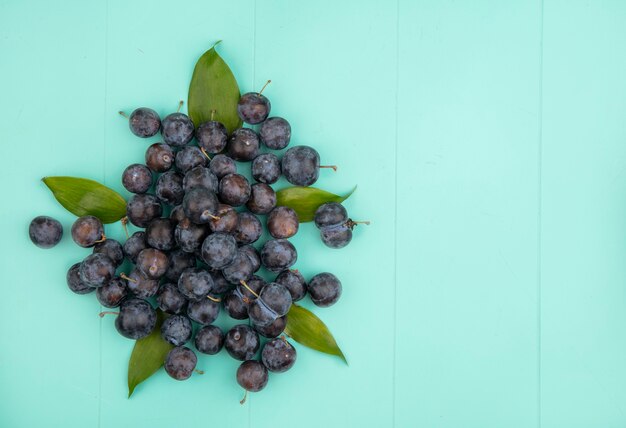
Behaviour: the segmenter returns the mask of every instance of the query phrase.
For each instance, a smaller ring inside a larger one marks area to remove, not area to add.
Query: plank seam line
[[[396,427],[396,373],[397,369],[396,365],[397,353],[397,276],[398,265],[397,259],[398,249],[398,167],[398,126],[399,122],[398,118],[399,106],[399,59],[400,49],[399,45],[400,41],[400,15],[399,11],[400,7],[400,0],[396,0],[396,53],[395,94],[395,126],[394,181],[394,250],[394,266],[393,313],[393,349],[392,372],[392,427]]]
[[[541,428],[542,424],[542,351],[541,347],[542,343],[542,185],[543,143],[543,88],[544,34],[544,0],[541,0],[540,19],[540,46],[539,69],[539,99],[538,124],[537,179],[537,267],[537,373],[537,427]]]

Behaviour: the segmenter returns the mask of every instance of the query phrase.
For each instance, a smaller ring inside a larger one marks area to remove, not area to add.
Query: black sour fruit
[[[167,171],[158,178],[155,188],[155,193],[159,200],[166,204],[173,205],[179,205],[182,201],[184,196],[183,181],[183,177],[180,173],[173,171]]]
[[[199,224],[203,224],[208,223],[211,219],[216,217],[217,212],[219,205],[216,195],[208,189],[201,187],[195,187],[186,193],[183,199],[183,209],[186,216],[193,222]]]
[[[112,279],[115,274],[116,266],[110,258],[103,254],[96,253],[88,256],[84,259],[80,266],[79,272],[81,281],[90,286],[95,288],[105,286]]]
[[[367,221],[357,222],[349,218],[346,210],[341,204],[334,202],[330,202],[322,205],[316,210],[314,217],[315,224],[320,230],[320,235],[323,243],[328,247],[338,249],[346,246],[352,239],[352,231],[355,226],[360,223],[369,224]]]
[[[255,214],[268,214],[276,205],[276,194],[270,186],[264,183],[256,183],[251,186],[251,193],[246,205],[249,211]]]
[[[252,162],[251,169],[252,177],[257,181],[262,183],[271,184],[275,183],[280,178],[281,172],[281,166],[280,161],[277,156],[271,153],[266,153],[258,155]]]
[[[111,259],[116,267],[120,266],[124,259],[124,253],[122,245],[116,240],[107,238],[102,242],[97,243],[93,248],[93,253],[100,253],[105,255]]]
[[[92,292],[96,290],[85,283],[80,279],[80,274],[79,272],[81,263],[77,263],[72,265],[68,271],[66,277],[67,284],[69,289],[73,292],[77,294],[87,294]]]
[[[144,228],[147,227],[150,221],[162,215],[162,208],[161,204],[156,196],[148,194],[142,194],[138,195],[135,195],[128,201],[126,209],[128,220],[135,226]]]
[[[258,135],[252,130],[248,128],[241,128],[234,131],[230,137],[227,146],[227,152],[229,157],[237,161],[244,162],[251,161],[258,156],[259,150],[259,144],[260,146]]]
[[[175,147],[182,147],[191,141],[194,135],[194,127],[193,123],[189,117],[183,113],[177,112],[178,113],[173,113],[165,117],[162,122],[161,134],[165,143]]]
[[[316,182],[319,176],[319,168],[332,168],[336,170],[336,166],[320,166],[320,158],[318,152],[314,149],[308,146],[296,146],[287,150],[283,156],[281,163],[282,168],[282,172],[286,179],[292,184],[298,186],[309,186]]]
[[[195,369],[197,362],[197,357],[193,351],[186,347],[182,346],[173,348],[167,355],[164,363],[164,367],[169,376],[176,380],[182,381],[188,379],[192,374]]]
[[[274,339],[267,342],[264,346],[261,355],[261,359],[264,366],[271,372],[280,373],[284,372],[290,369],[295,363],[297,356],[296,350],[290,343],[283,339]]]
[[[216,294],[222,294],[227,292],[233,288],[233,284],[230,284],[224,277],[221,271],[212,271],[211,274],[214,284],[212,292]]]
[[[250,197],[251,189],[249,182],[245,177],[239,174],[228,174],[221,179],[219,185],[219,196],[221,201],[226,204],[233,206],[240,206],[245,204]]]
[[[194,187],[203,187],[217,194],[219,181],[218,178],[209,169],[202,166],[196,166],[188,171],[185,175],[183,181],[183,188],[185,192],[187,192]]]
[[[220,309],[220,303],[209,299],[209,297],[201,300],[193,302],[189,302],[187,309],[187,314],[190,319],[202,325],[208,325],[213,323],[218,317]]]
[[[192,326],[191,321],[187,317],[180,315],[174,315],[164,320],[161,327],[161,337],[167,342],[175,346],[182,346],[191,339],[192,333]]]
[[[241,281],[247,281],[254,272],[254,267],[251,260],[245,252],[238,250],[233,261],[222,269],[222,273],[225,279],[232,284],[240,284]]]
[[[203,259],[207,265],[214,269],[221,269],[230,264],[234,259],[238,250],[235,238],[228,234],[219,232],[209,235],[202,244],[201,254]]]
[[[137,136],[143,138],[147,138],[155,135],[159,132],[161,125],[160,117],[155,111],[149,108],[142,107],[134,110],[129,117],[129,127],[132,133]]]
[[[252,392],[257,392],[263,389],[267,385],[268,379],[268,370],[262,363],[252,360],[244,361],[237,370],[236,376],[238,384],[247,391]]]
[[[148,247],[145,241],[145,232],[134,232],[126,241],[123,246],[123,250],[125,257],[129,259],[132,263],[136,263],[137,255],[144,249]]]
[[[256,242],[260,237],[263,231],[261,221],[253,214],[246,212],[241,212],[239,215],[239,219],[237,227],[234,233],[234,236],[238,244],[244,245]]]
[[[237,109],[239,117],[245,122],[252,125],[261,123],[268,118],[271,108],[271,103],[266,97],[262,95],[263,90],[270,82],[269,80],[260,92],[250,92],[242,95],[238,103]]]
[[[212,232],[216,232],[233,233],[236,229],[239,219],[238,213],[231,206],[224,204],[219,204],[217,213],[215,218],[211,218],[209,222],[209,227]]]
[[[240,247],[240,251],[246,254],[250,260],[252,264],[253,268],[253,272],[257,272],[260,269],[261,265],[260,255],[258,251],[253,246],[248,244],[249,245],[244,245]]]
[[[178,289],[188,300],[197,301],[207,298],[207,295],[212,291],[213,285],[213,281],[211,275],[207,270],[199,268],[189,268],[183,271],[178,281]]]
[[[153,183],[152,173],[147,166],[140,164],[132,164],[125,169],[122,175],[122,183],[125,189],[130,192],[139,194],[147,192]]]
[[[147,336],[152,332],[156,324],[157,319],[156,312],[148,302],[144,300],[135,298],[131,298],[122,302],[120,306],[120,312],[115,321],[115,326],[118,332],[123,336],[130,339],[137,340]]]
[[[297,260],[297,253],[295,247],[288,241],[284,239],[277,239],[275,240],[270,240],[265,243],[261,250],[261,260],[263,265],[269,270],[273,272],[279,272],[292,266]]]
[[[347,210],[341,204],[334,202],[328,202],[319,206],[314,215],[314,221],[317,228],[321,229],[325,227],[341,225],[348,221],[348,217]]]
[[[279,150],[284,149],[289,144],[291,136],[291,127],[288,121],[280,117],[273,117],[267,119],[261,126],[259,133],[261,141],[268,149]]]
[[[281,284],[287,288],[291,295],[293,301],[299,301],[306,295],[307,291],[307,285],[306,281],[303,276],[300,272],[296,270],[292,270],[288,269],[281,272],[276,278],[274,282]]]
[[[182,205],[183,204],[179,204],[172,208],[169,218],[175,224],[177,224],[184,219],[187,218],[184,213],[184,211]]]
[[[145,154],[145,161],[148,168],[155,172],[164,172],[169,170],[172,166],[174,162],[174,154],[172,149],[168,144],[156,143],[148,147]]]
[[[136,268],[131,271],[127,278],[127,287],[129,291],[139,298],[143,299],[147,299],[156,295],[159,289],[159,280],[149,278],[137,268]]]
[[[332,305],[338,301],[342,292],[342,284],[336,276],[330,273],[321,273],[314,276],[309,282],[308,291],[312,301],[316,305],[322,307],[327,307]]]
[[[236,174],[237,170],[235,161],[229,157],[223,154],[219,154],[214,156],[211,160],[209,164],[209,169],[215,174],[218,179],[220,179],[229,174]]]
[[[154,218],[148,225],[145,231],[145,239],[147,244],[152,248],[163,251],[168,251],[174,248],[176,243],[174,235],[175,227],[169,218]]]
[[[177,282],[182,272],[187,268],[196,266],[196,259],[194,254],[190,253],[179,248],[172,251],[168,254],[169,262],[168,268],[165,274],[166,279],[173,282]]]
[[[203,167],[208,165],[208,159],[204,153],[198,147],[194,146],[187,146],[182,149],[178,151],[175,157],[175,165],[183,174],[195,167],[199,166],[203,166]]]
[[[224,346],[230,356],[235,359],[243,361],[252,359],[259,349],[260,343],[258,334],[248,325],[241,324],[235,326],[228,331],[225,337]]]
[[[275,338],[279,336],[284,330],[286,326],[287,322],[287,316],[283,316],[278,318],[272,323],[268,325],[264,326],[253,325],[253,328],[261,335],[267,338]]]
[[[259,295],[259,299],[270,309],[280,317],[286,315],[291,307],[292,303],[292,298],[288,289],[280,283],[269,283],[263,287]]]
[[[71,231],[71,236],[75,243],[82,247],[92,247],[98,242],[103,240],[104,234],[104,229],[101,221],[97,217],[88,215],[88,216],[79,217],[72,226]]]
[[[165,273],[169,265],[169,258],[164,252],[154,248],[147,248],[138,253],[136,266],[147,278],[156,280],[162,277]]]
[[[166,283],[159,288],[156,299],[158,307],[163,311],[170,314],[178,314],[182,313],[185,307],[187,300],[180,292],[175,284],[170,283]]]
[[[280,206],[273,209],[269,214],[267,218],[267,229],[271,236],[278,239],[285,239],[293,236],[299,231],[299,221],[296,212],[291,208],[283,206]]]
[[[175,237],[176,241],[182,250],[188,253],[194,253],[198,250],[209,233],[208,225],[204,224],[198,224],[194,223],[187,218],[185,218],[175,227]]]
[[[228,138],[228,133],[226,128],[222,123],[215,121],[210,121],[202,124],[197,128],[195,134],[198,145],[208,153],[220,153],[226,146]]]
[[[208,325],[201,328],[196,334],[194,341],[195,347],[199,352],[210,355],[215,355],[222,349],[224,342],[224,335],[222,331],[219,327],[212,325]]]
[[[96,296],[101,305],[108,308],[113,308],[118,307],[128,294],[126,281],[119,277],[115,277],[109,281],[107,285],[97,288],[96,292]]]
[[[38,216],[32,220],[29,226],[29,235],[32,242],[37,246],[45,249],[54,247],[59,243],[63,235],[63,228],[60,222],[48,216]]]

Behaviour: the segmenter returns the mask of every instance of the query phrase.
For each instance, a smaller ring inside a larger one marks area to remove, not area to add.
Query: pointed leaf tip
[[[356,186],[349,192],[343,196],[337,195],[317,188],[309,187],[302,187],[296,186],[279,190],[276,194],[277,200],[277,206],[286,206],[295,210],[301,223],[312,221],[316,210],[321,205],[328,202],[335,202],[340,203],[344,201],[353,194],[357,187]]]

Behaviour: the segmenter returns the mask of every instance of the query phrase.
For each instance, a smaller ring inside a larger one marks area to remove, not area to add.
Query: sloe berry
[[[182,113],[178,112],[170,114],[163,119],[161,131],[162,136],[165,143],[175,147],[182,147],[192,140],[194,133],[194,127],[193,123],[189,117]]]
[[[149,108],[144,107],[133,110],[129,117],[129,128],[133,134],[141,138],[146,138],[154,136],[159,132],[161,125],[160,117],[155,111]]]
[[[239,215],[239,219],[237,227],[234,233],[234,236],[238,244],[244,245],[256,242],[260,237],[263,230],[261,222],[255,215],[247,212],[241,212]]]
[[[258,155],[252,162],[251,169],[252,177],[257,181],[262,183],[271,184],[275,183],[280,178],[281,172],[281,166],[280,161],[277,156],[271,153],[266,153]]]
[[[194,146],[187,146],[182,149],[178,151],[175,157],[175,165],[182,173],[186,173],[193,168],[200,166],[204,167],[208,165],[208,160],[206,156],[198,147]]]
[[[277,373],[282,373],[290,369],[295,363],[297,357],[297,353],[294,347],[290,343],[283,339],[274,339],[269,341],[265,344],[261,353],[261,359],[263,364],[269,371]]]
[[[159,286],[159,281],[148,277],[137,268],[134,268],[128,276],[127,285],[128,290],[134,294],[137,298],[146,299],[154,296],[158,292]]]
[[[189,302],[187,309],[187,316],[194,321],[202,325],[208,325],[213,323],[218,317],[220,309],[220,303],[213,301],[208,298],[206,298],[199,301]]]
[[[211,218],[209,221],[209,226],[212,232],[216,232],[233,233],[236,229],[239,219],[238,213],[231,206],[224,204],[219,204],[217,213],[216,218]]]
[[[122,183],[125,189],[126,189],[130,192],[139,194],[147,192],[151,186],[153,181],[152,173],[148,167],[144,165],[136,163],[128,166],[124,171],[122,175]]]
[[[145,154],[145,163],[149,169],[155,172],[164,172],[169,170],[173,165],[175,158],[172,148],[168,144],[156,143],[148,147]]]
[[[132,263],[136,263],[137,255],[144,249],[148,247],[145,241],[145,232],[139,231],[141,232],[136,232],[128,238],[124,244],[123,249],[124,254]]]
[[[291,127],[288,121],[280,117],[273,117],[267,119],[261,126],[259,133],[261,142],[270,149],[277,150],[284,149],[289,144],[291,136]]]
[[[147,278],[156,280],[162,277],[165,273],[169,265],[169,260],[167,255],[162,251],[155,248],[147,248],[138,253],[136,266]]]
[[[244,252],[249,258],[252,264],[253,268],[253,272],[257,272],[260,269],[261,265],[260,255],[258,251],[253,246],[248,244],[249,245],[244,245],[240,247],[240,251]]]
[[[120,312],[115,321],[115,326],[118,332],[123,336],[130,339],[137,340],[147,336],[152,332],[156,324],[157,319],[156,312],[148,302],[144,300],[136,298],[130,298],[122,302],[120,306]]]
[[[108,238],[102,242],[96,244],[93,248],[93,253],[100,253],[105,255],[110,258],[116,267],[120,266],[124,259],[124,254],[122,245],[116,240]]]
[[[261,123],[268,117],[271,109],[271,104],[269,100],[260,93],[254,92],[250,92],[241,96],[241,97],[238,103],[237,109],[239,117],[245,122],[252,125]]]
[[[271,236],[278,239],[285,239],[293,236],[299,231],[299,220],[295,211],[291,208],[284,206],[280,206],[273,209],[269,214],[267,218],[267,229]]]
[[[287,150],[284,154],[281,162],[282,172],[289,183],[298,186],[309,186],[316,182],[319,176],[320,160],[318,152],[314,149],[308,146],[296,146]]]
[[[276,205],[276,194],[270,186],[264,183],[256,183],[251,186],[251,193],[246,205],[249,211],[255,214],[268,214]]]
[[[205,224],[197,224],[185,218],[175,227],[175,237],[176,241],[182,250],[188,253],[193,253],[200,248],[203,242],[209,233],[209,227]]]
[[[169,251],[175,247],[176,243],[174,235],[175,227],[169,218],[154,218],[148,225],[145,231],[145,239],[147,244],[152,248],[163,251]]]
[[[157,180],[155,188],[155,193],[159,200],[166,204],[173,205],[181,204],[184,196],[183,181],[183,177],[180,173],[173,171],[167,171],[160,176]]]
[[[115,277],[109,281],[107,285],[97,288],[96,292],[96,296],[101,305],[108,308],[113,308],[118,307],[128,294],[126,281],[119,277]]]
[[[294,302],[302,299],[306,295],[307,291],[307,284],[304,277],[299,271],[287,269],[283,271],[276,277],[275,282],[284,285],[289,291],[291,295]]]
[[[262,363],[253,360],[249,360],[243,362],[237,370],[236,378],[239,385],[247,391],[252,392],[258,392],[266,387],[268,380],[268,370]]]
[[[185,175],[183,181],[183,187],[185,192],[187,192],[194,187],[203,187],[217,194],[219,181],[215,175],[209,169],[202,166],[196,166],[188,171]]]
[[[187,218],[184,213],[183,209],[182,204],[173,207],[170,213],[170,219],[175,225],[179,224],[182,220]]]
[[[192,325],[190,319],[182,315],[173,315],[163,321],[161,328],[161,337],[167,342],[175,346],[182,346],[191,339],[192,333]]]
[[[254,357],[258,350],[260,345],[259,336],[249,325],[240,324],[233,327],[226,333],[224,345],[225,348],[231,357],[240,361],[249,360]]]
[[[237,161],[245,162],[253,160],[259,154],[259,137],[252,129],[246,128],[241,128],[234,131],[230,137],[227,146],[227,152],[229,157]]]
[[[226,155],[222,154],[216,154],[211,160],[209,164],[209,169],[215,174],[218,179],[220,179],[229,174],[236,174],[237,170],[235,161]]]
[[[314,304],[320,307],[327,307],[332,305],[338,301],[342,293],[342,284],[336,276],[330,273],[325,272],[316,275],[309,281],[308,290],[311,299]]]
[[[233,288],[233,285],[228,282],[224,277],[221,271],[212,271],[211,274],[214,284],[212,292],[216,294],[221,294],[225,293]]]
[[[77,294],[87,294],[92,292],[96,290],[85,283],[80,279],[80,275],[79,271],[80,269],[81,263],[76,263],[71,266],[67,273],[66,278],[67,284],[69,289],[73,292]]]
[[[82,247],[92,247],[99,241],[103,239],[104,235],[104,229],[101,221],[96,216],[86,215],[78,218],[73,224],[71,230],[71,236],[75,243]]]
[[[37,246],[45,249],[54,247],[59,243],[63,235],[63,228],[60,222],[48,216],[38,216],[32,220],[29,226],[29,236],[32,242]]]
[[[200,187],[194,187],[186,193],[183,199],[183,209],[186,216],[193,222],[199,224],[204,224],[209,222],[217,213],[219,203],[215,194],[206,188]]]
[[[193,351],[185,346],[176,347],[169,351],[164,362],[164,367],[169,376],[176,380],[182,381],[188,379],[192,374],[195,369],[197,362],[197,357]]]
[[[116,266],[110,258],[103,254],[96,253],[86,257],[81,264],[79,272],[81,281],[94,288],[101,287],[109,283],[115,274]]]
[[[135,226],[144,228],[147,227],[150,221],[162,215],[162,208],[161,204],[156,196],[148,194],[139,194],[134,196],[127,202],[127,216],[129,221]]]
[[[240,206],[245,204],[249,199],[251,191],[250,185],[247,179],[243,176],[239,174],[228,174],[221,179],[219,183],[219,196],[221,201],[226,204],[233,206]]]
[[[213,280],[210,274],[207,270],[199,268],[188,268],[183,271],[178,281],[178,290],[189,300],[194,301],[198,301],[203,299],[207,299],[207,295],[212,291],[213,285]]]
[[[251,260],[245,252],[238,250],[233,261],[222,269],[222,273],[225,279],[232,284],[238,284],[242,281],[248,280],[255,270]]]
[[[279,336],[284,330],[286,326],[287,322],[287,316],[283,316],[278,318],[272,323],[266,326],[253,325],[253,328],[261,335],[267,338],[274,338]]]
[[[219,153],[225,148],[228,138],[228,133],[226,127],[221,122],[215,121],[211,121],[201,124],[196,130],[195,135],[199,146],[209,153]]]
[[[269,270],[273,272],[279,272],[292,266],[297,260],[297,253],[295,247],[288,241],[284,239],[268,240],[263,246],[261,250],[261,260],[263,265]]]
[[[194,342],[196,348],[199,352],[210,355],[215,355],[222,349],[224,342],[224,335],[221,329],[214,325],[207,325],[198,330],[195,337]]]
[[[233,262],[238,250],[235,238],[228,234],[219,232],[209,235],[202,244],[201,254],[203,259],[207,265],[214,269],[221,269]]]
[[[164,312],[171,314],[179,314],[183,312],[187,303],[187,299],[182,295],[175,284],[169,283],[165,283],[159,288],[156,299],[158,307]]]

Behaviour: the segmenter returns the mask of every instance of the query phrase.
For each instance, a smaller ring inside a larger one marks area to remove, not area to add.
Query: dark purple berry
[[[238,284],[242,281],[248,280],[255,270],[251,260],[245,252],[238,250],[233,261],[222,269],[223,274],[225,279],[232,284]]]
[[[292,266],[297,260],[297,253],[295,247],[288,241],[284,239],[268,240],[261,249],[261,260],[263,265],[269,270],[273,272],[279,272]]]
[[[82,247],[92,247],[99,241],[103,239],[104,235],[104,229],[101,221],[96,216],[86,215],[88,216],[79,217],[72,226],[71,231],[71,236],[75,243]]]
[[[149,108],[144,107],[133,110],[129,117],[129,128],[133,134],[141,138],[146,138],[154,136],[159,132],[161,125],[160,117],[155,111]]]
[[[32,220],[29,226],[29,235],[32,242],[38,247],[47,249],[56,246],[60,241],[63,235],[63,228],[60,222],[48,216],[38,216]]]
[[[169,218],[154,218],[148,225],[145,231],[145,239],[147,244],[152,248],[163,251],[169,251],[175,247],[176,243],[174,235],[175,227]]]
[[[255,92],[250,92],[241,96],[241,97],[238,103],[237,109],[239,117],[245,122],[252,125],[261,123],[268,117],[271,109],[271,103],[266,97],[259,93]]]
[[[207,298],[193,302],[189,302],[187,309],[187,316],[194,321],[202,325],[208,325],[213,323],[218,317],[220,309],[220,303],[213,301]]]
[[[287,371],[294,365],[297,357],[297,353],[294,347],[290,343],[283,339],[274,339],[267,342],[264,346],[261,355],[263,365],[271,372],[280,373]]]
[[[136,267],[148,278],[156,280],[162,277],[165,273],[169,265],[169,258],[163,251],[153,248],[146,248],[139,253],[137,257]]]
[[[197,357],[193,351],[186,347],[182,346],[180,347],[176,347],[169,351],[164,362],[164,367],[169,376],[176,380],[182,381],[188,379],[192,375],[197,363]]]
[[[87,285],[95,288],[105,286],[112,279],[115,274],[116,266],[110,258],[103,254],[96,253],[88,256],[84,259],[80,266],[79,272],[81,281]]]
[[[251,189],[249,182],[244,176],[237,174],[230,174],[225,176],[220,180],[219,187],[219,196],[221,201],[226,204],[233,206],[240,206],[245,204],[250,197]]]
[[[249,258],[252,264],[253,268],[253,272],[257,272],[260,269],[261,265],[260,255],[258,251],[251,245],[244,245],[240,247],[240,251],[244,252]]]
[[[224,346],[231,357],[242,361],[249,360],[254,357],[258,350],[260,345],[259,336],[249,325],[240,324],[235,326],[228,331],[225,337]]]
[[[320,230],[320,234],[322,242],[328,247],[336,249],[343,248],[351,242],[353,234],[351,228],[346,225],[339,225],[337,226],[331,226],[325,227]]]
[[[209,227],[205,224],[198,224],[194,223],[187,218],[185,218],[175,227],[175,237],[176,241],[182,250],[189,253],[195,253],[200,247],[209,233]]]
[[[177,152],[175,159],[175,165],[183,174],[195,167],[201,166],[204,167],[208,165],[208,159],[204,153],[198,147],[194,146],[187,146]]]
[[[147,192],[153,183],[152,173],[147,166],[140,164],[132,164],[125,169],[122,176],[122,185],[130,192],[139,194]]]
[[[239,218],[238,213],[231,206],[224,204],[219,204],[217,213],[215,218],[211,218],[208,223],[210,228],[212,232],[234,233],[238,224]]]
[[[137,255],[144,249],[148,247],[145,241],[145,232],[136,232],[128,238],[124,244],[123,249],[124,254],[132,263],[136,263]]]
[[[207,265],[214,269],[221,269],[233,262],[238,250],[236,241],[234,237],[228,234],[219,232],[210,235],[203,241],[201,252],[202,258]]]
[[[292,298],[288,289],[280,283],[269,283],[263,287],[257,300],[261,301],[270,309],[280,317],[286,315],[291,307],[292,303]]]
[[[161,337],[167,342],[175,346],[182,346],[191,339],[192,333],[192,324],[188,317],[181,315],[173,315],[163,321],[161,328]]]
[[[183,219],[187,218],[184,213],[184,211],[181,203],[180,205],[177,205],[173,208],[172,209],[170,213],[170,220],[176,225],[180,223]]]
[[[276,155],[268,153],[258,155],[252,162],[251,173],[253,178],[257,181],[262,183],[271,184],[275,183],[280,178],[281,172],[281,165],[280,161]]]
[[[210,273],[213,279],[214,285],[212,292],[216,294],[221,294],[225,293],[233,288],[233,285],[228,282],[224,277],[221,271],[215,271]]]
[[[158,292],[159,286],[159,280],[151,279],[144,274],[137,268],[134,268],[128,276],[127,285],[128,290],[134,294],[137,298],[146,299],[154,296]]]
[[[289,144],[291,136],[291,127],[287,120],[280,117],[273,117],[267,119],[261,126],[259,133],[261,141],[268,149],[279,150],[284,149]]]
[[[108,284],[96,289],[96,296],[101,305],[108,308],[113,308],[118,307],[128,294],[126,281],[119,277],[114,277]]]
[[[155,193],[159,200],[166,204],[173,205],[181,204],[184,196],[183,181],[183,177],[180,173],[173,171],[167,171],[158,178],[155,188]]]
[[[188,171],[185,175],[183,181],[183,188],[186,193],[194,187],[203,187],[214,193],[218,193],[218,186],[219,182],[216,176],[209,169],[202,166],[196,166]]]
[[[251,302],[248,308],[248,315],[253,326],[259,326],[263,327],[272,324],[280,316],[271,309],[260,299],[256,299]]]
[[[226,128],[222,123],[215,121],[210,121],[202,124],[196,129],[195,135],[199,146],[209,153],[220,153],[226,146],[228,138],[228,133]]]
[[[124,254],[122,245],[116,240],[107,238],[105,241],[96,244],[93,248],[93,253],[100,253],[105,255],[111,259],[116,267],[120,266],[124,259]]]
[[[195,347],[199,352],[210,355],[215,355],[222,349],[224,342],[224,335],[222,331],[219,327],[212,325],[208,325],[201,328],[196,334],[194,341]]]
[[[251,193],[246,205],[249,211],[255,214],[268,214],[276,205],[276,194],[272,188],[268,185],[263,183],[256,183],[251,186]]]
[[[308,291],[312,301],[316,305],[322,307],[327,307],[332,305],[338,301],[342,292],[342,284],[336,276],[330,273],[324,273],[316,274],[310,281],[308,287]]]
[[[198,301],[203,299],[207,299],[207,295],[212,291],[213,285],[213,280],[210,274],[207,270],[199,268],[188,268],[183,271],[178,281],[178,289],[186,298],[192,301]]]
[[[302,299],[306,295],[307,291],[307,284],[304,278],[300,272],[296,270],[288,270],[283,271],[276,277],[275,282],[281,284],[286,287],[289,291],[291,295],[294,302]]]
[[[144,300],[135,298],[131,298],[123,301],[120,306],[120,312],[115,321],[115,326],[118,332],[123,336],[130,339],[137,340],[147,336],[152,332],[156,324],[157,319],[156,312],[148,302]]]
[[[286,326],[287,322],[287,316],[277,318],[272,324],[265,326],[261,326],[253,325],[253,328],[261,335],[267,338],[274,338],[279,336],[284,330]]]
[[[329,202],[323,204],[318,207],[314,215],[314,220],[316,227],[320,229],[325,227],[341,225],[348,221],[348,215],[346,209],[341,204],[334,202]]]
[[[67,284],[69,289],[73,292],[77,294],[87,294],[92,292],[96,290],[85,283],[80,279],[80,275],[79,271],[80,269],[81,263],[76,263],[71,266],[67,273],[66,278]]]
[[[148,147],[145,154],[145,163],[149,169],[155,172],[164,172],[169,170],[172,166],[174,162],[174,154],[172,148],[168,144],[156,143]]]
[[[234,319],[241,320],[248,318],[248,305],[244,302],[241,294],[235,288],[224,295],[222,301],[226,312],[230,317]]]
[[[293,236],[299,231],[299,220],[295,211],[291,208],[283,206],[280,206],[273,209],[269,214],[267,218],[267,229],[271,236],[278,239],[285,239]]]
[[[218,154],[213,157],[209,164],[209,169],[215,174],[218,179],[220,179],[229,174],[236,174],[237,170],[235,161],[226,155],[222,154]]]
[[[126,210],[128,219],[134,226],[146,228],[152,219],[162,216],[162,208],[161,204],[156,196],[148,194],[142,194],[138,195],[135,195],[128,201]]]
[[[236,378],[239,385],[247,391],[254,392],[258,392],[266,387],[268,380],[268,370],[262,363],[253,360],[249,360],[243,362],[237,370]]]
[[[251,161],[256,158],[259,152],[259,139],[257,134],[252,130],[248,128],[240,128],[233,132],[228,142],[227,149],[228,156],[234,160],[244,162]]]
[[[171,314],[179,314],[183,312],[187,303],[187,299],[180,293],[176,285],[171,283],[166,283],[159,288],[156,299],[158,307],[164,312]]]
[[[238,225],[234,233],[234,236],[238,244],[243,245],[254,243],[260,238],[263,230],[261,222],[255,215],[247,212],[241,212],[239,215],[239,220]]]
[[[168,268],[165,274],[165,278],[173,282],[177,283],[178,279],[181,275],[182,271],[190,267],[196,267],[196,258],[194,254],[190,253],[179,248],[170,252],[168,256],[169,260]]]
[[[187,115],[177,112],[179,113],[173,113],[165,117],[162,122],[161,134],[165,143],[175,147],[182,147],[192,140],[194,133],[194,126],[192,121]]]
[[[319,176],[320,160],[318,152],[314,149],[308,146],[296,146],[287,150],[283,156],[281,163],[282,172],[289,183],[298,186],[309,186],[316,182]]]
[[[193,222],[199,224],[203,224],[207,223],[216,216],[219,205],[216,195],[208,189],[201,187],[194,187],[186,193],[183,202],[183,209],[186,216]]]

